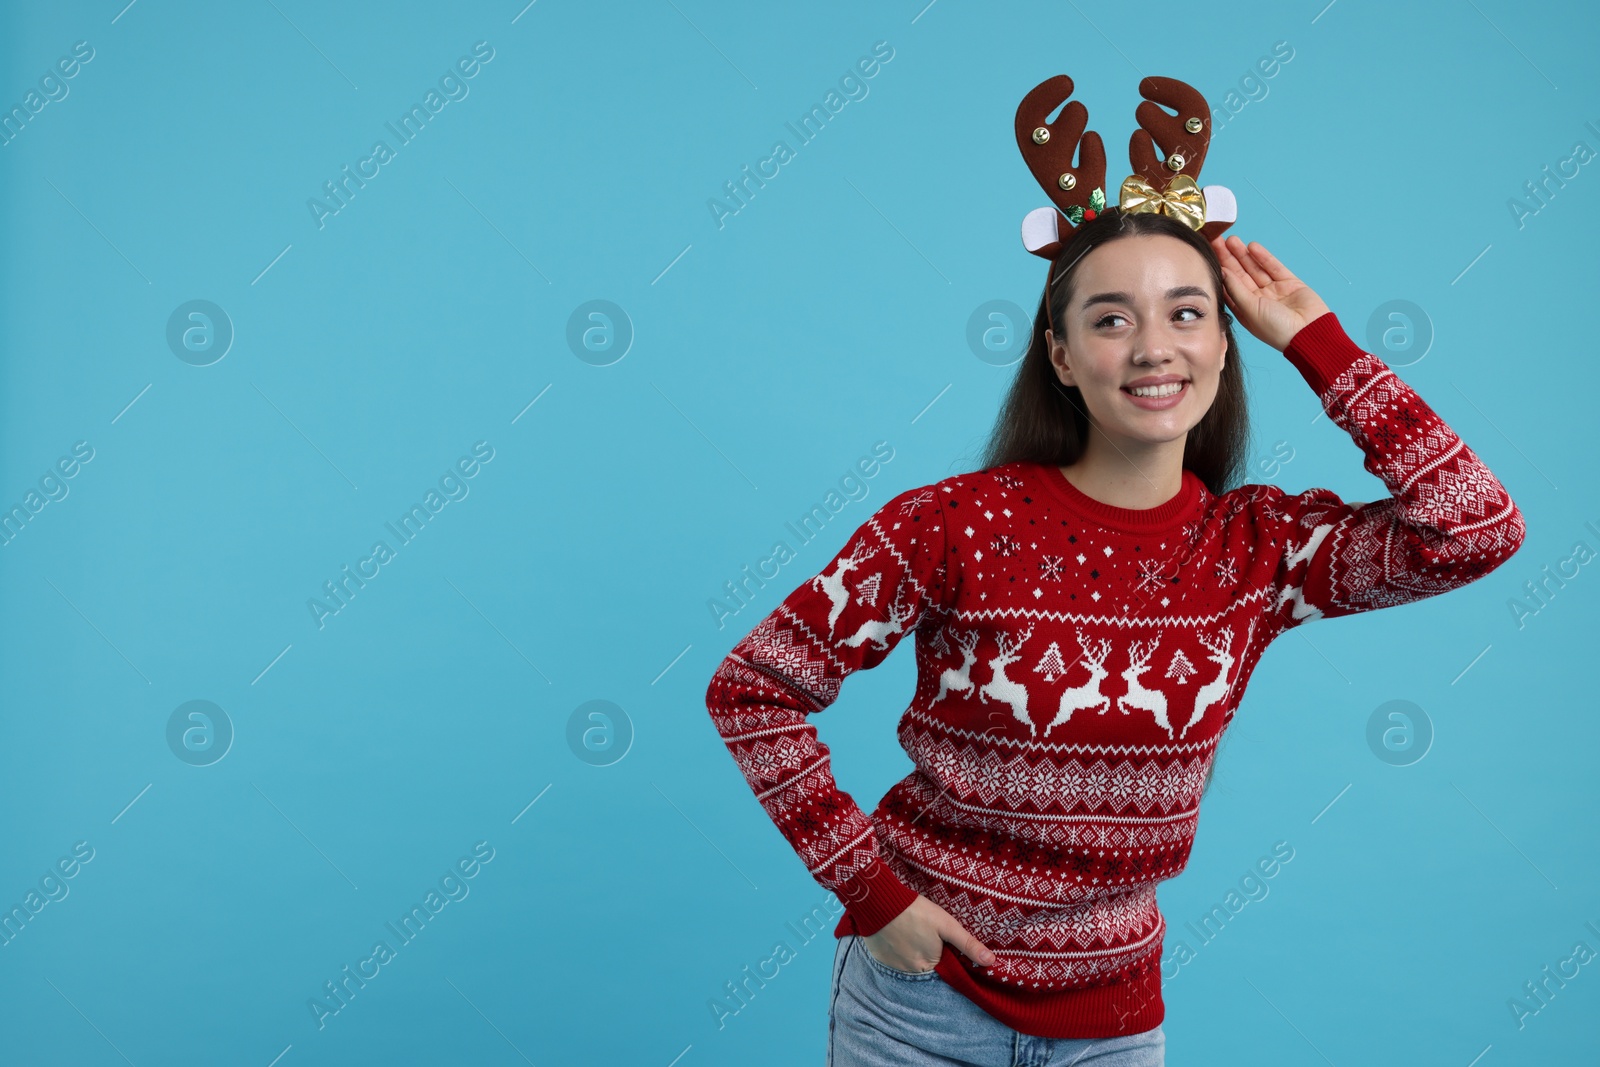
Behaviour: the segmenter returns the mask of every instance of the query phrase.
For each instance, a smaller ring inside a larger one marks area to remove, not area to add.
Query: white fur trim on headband
[[[1036,254],[1048,246],[1059,242],[1058,223],[1059,213],[1055,207],[1041,207],[1028,213],[1023,220],[1021,229],[1023,244],[1028,251]]]
[[[1205,211],[1207,223],[1213,221],[1233,223],[1237,221],[1237,205],[1235,197],[1231,190],[1221,185],[1206,185],[1201,190],[1205,197]]]

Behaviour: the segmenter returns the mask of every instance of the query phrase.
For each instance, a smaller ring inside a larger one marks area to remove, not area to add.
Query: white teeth
[[[1127,390],[1134,395],[1144,397],[1159,398],[1174,395],[1183,389],[1184,382],[1176,382],[1156,386],[1134,387]]]

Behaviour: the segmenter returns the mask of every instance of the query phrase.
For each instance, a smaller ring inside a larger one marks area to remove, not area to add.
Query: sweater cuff
[[[904,911],[919,895],[904,884],[880,858],[874,858],[872,864],[854,877],[839,885],[834,892],[850,914],[857,932],[862,936],[869,936],[877,932]]]
[[[1302,375],[1315,392],[1320,397],[1341,373],[1366,353],[1347,334],[1333,312],[1329,311],[1310,322],[1295,334],[1283,353]]]

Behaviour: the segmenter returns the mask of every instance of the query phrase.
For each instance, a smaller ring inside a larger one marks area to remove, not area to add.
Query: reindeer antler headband
[[[1210,110],[1202,94],[1180,80],[1151,76],[1138,83],[1143,98],[1134,115],[1140,127],[1131,137],[1129,155],[1134,173],[1123,180],[1116,209],[1126,213],[1158,212],[1174,216],[1212,240],[1236,221],[1236,202],[1231,190],[1219,185],[1199,186],[1197,182],[1211,137]],[[1022,220],[1022,238],[1027,251],[1052,261],[1076,227],[1106,210],[1105,189],[1106,157],[1100,136],[1087,128],[1087,109],[1079,100],[1067,102],[1054,123],[1045,123],[1046,117],[1072,95],[1074,84],[1070,77],[1060,74],[1037,85],[1022,100],[1015,117],[1016,139],[1026,163],[1055,206],[1035,209]],[[1167,114],[1158,104],[1176,109],[1177,116]],[[1073,151],[1078,149],[1079,165],[1072,166]]]

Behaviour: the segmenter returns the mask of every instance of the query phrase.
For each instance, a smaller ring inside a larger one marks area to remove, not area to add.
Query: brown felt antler
[[[1140,80],[1139,89],[1143,100],[1136,109],[1135,117],[1140,127],[1130,138],[1129,155],[1133,172],[1156,189],[1164,189],[1176,174],[1184,174],[1198,183],[1211,138],[1212,126],[1210,110],[1204,95],[1186,83],[1173,78],[1150,76]],[[1207,222],[1199,230],[1208,242],[1231,226],[1236,217],[1236,206],[1231,192],[1220,186],[1207,186]],[[1178,113],[1170,116],[1159,104],[1172,108]],[[1157,158],[1156,147],[1160,147],[1161,159]]]
[[[1103,142],[1097,133],[1087,130],[1087,108],[1079,101],[1069,100],[1075,84],[1068,75],[1057,75],[1037,85],[1022,100],[1015,115],[1015,134],[1020,151],[1037,181],[1059,210],[1037,209],[1024,220],[1024,242],[1031,252],[1052,259],[1077,222],[1096,216],[1090,200],[1098,191],[1103,206],[1106,164]],[[1045,121],[1058,106],[1062,108],[1054,123]],[[1072,162],[1075,150],[1080,160],[1075,167]]]
[[[1140,81],[1139,90],[1145,100],[1136,107],[1135,118],[1141,128],[1132,133],[1128,155],[1134,172],[1157,189],[1164,188],[1176,173],[1184,173],[1198,182],[1211,134],[1209,109],[1203,95],[1185,83],[1171,78],[1151,76]],[[1176,109],[1177,115],[1168,115],[1158,104]],[[1161,159],[1155,154],[1157,145],[1161,151]]]

